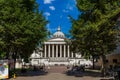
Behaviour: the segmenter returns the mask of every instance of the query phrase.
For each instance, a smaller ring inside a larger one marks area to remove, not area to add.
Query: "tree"
[[[101,70],[104,70],[105,66],[105,55],[109,53],[115,49],[116,48],[117,40],[118,29],[116,25],[117,21],[116,21],[119,16],[118,16],[120,13],[120,4],[119,6],[120,1],[118,0],[85,0],[77,0],[77,6],[80,11],[81,11],[81,15],[79,16],[78,20],[76,20],[72,19],[72,25],[71,34],[73,37],[74,41],[72,42],[73,46],[72,48],[76,51],[76,49],[81,52],[86,56],[93,55],[97,55],[101,56],[103,64],[103,69]]]
[[[9,59],[13,57],[16,62],[16,57],[20,56],[19,55],[23,58],[25,57],[29,57],[29,56],[38,45],[46,38],[47,34],[47,30],[45,26],[47,23],[44,16],[43,17],[42,12],[39,12],[38,7],[38,5],[35,0],[0,0],[0,46],[2,51],[6,53],[6,57]]]
[[[0,59],[4,59],[5,56],[5,52],[0,51]]]

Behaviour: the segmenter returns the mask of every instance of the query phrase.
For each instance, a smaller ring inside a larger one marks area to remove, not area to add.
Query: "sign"
[[[8,70],[8,60],[0,60],[0,80],[3,79],[7,79],[9,74],[7,73],[9,73]]]

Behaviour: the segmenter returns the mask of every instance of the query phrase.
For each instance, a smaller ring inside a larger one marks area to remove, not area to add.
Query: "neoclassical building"
[[[52,39],[51,37],[48,41],[44,42],[44,45],[43,52],[44,50],[43,54],[44,52],[43,56],[44,58],[48,58],[50,62],[51,61],[66,61],[70,58],[74,58],[75,57],[75,53],[74,55],[70,50],[70,48],[69,43],[68,45],[66,41],[67,39],[63,33],[63,31],[62,33],[60,27],[58,27],[57,32],[54,33],[52,37]]]
[[[31,64],[36,64],[43,65],[41,64],[50,65],[73,65],[79,62],[81,58],[82,57],[78,54],[73,53],[70,49],[70,46],[67,41],[68,41],[70,40],[66,38],[64,34],[61,30],[60,25],[57,30],[50,39],[45,42],[44,43],[42,49],[43,50],[39,49],[32,54],[30,58],[31,58]]]

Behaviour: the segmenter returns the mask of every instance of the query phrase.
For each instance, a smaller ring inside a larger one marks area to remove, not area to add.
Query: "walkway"
[[[48,68],[46,68],[49,74],[50,73],[65,73],[67,70],[66,66],[52,66]]]
[[[12,80],[100,80],[99,74],[98,76],[97,74],[92,72],[87,72],[83,74],[86,76],[79,77],[73,76],[69,76],[65,74],[65,71],[68,69],[64,66],[55,66],[53,67],[49,67],[51,68],[46,70],[49,72],[45,74],[41,74],[41,72],[40,71],[36,71],[27,73],[24,73],[29,75],[24,76],[26,75],[20,76],[19,76],[15,79],[9,79]]]

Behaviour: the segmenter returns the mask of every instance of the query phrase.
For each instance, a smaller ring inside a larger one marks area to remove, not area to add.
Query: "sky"
[[[46,26],[49,31],[50,31],[53,35],[54,31],[55,33],[59,25],[61,27],[61,31],[66,34],[69,34],[69,32],[71,28],[72,24],[71,26],[71,22],[68,16],[70,15],[71,16],[75,19],[77,19],[79,14],[80,14],[80,13],[77,8],[76,5],[76,0],[37,0],[37,2],[39,5],[39,10],[44,12],[43,13],[43,14],[45,17],[49,22]]]

